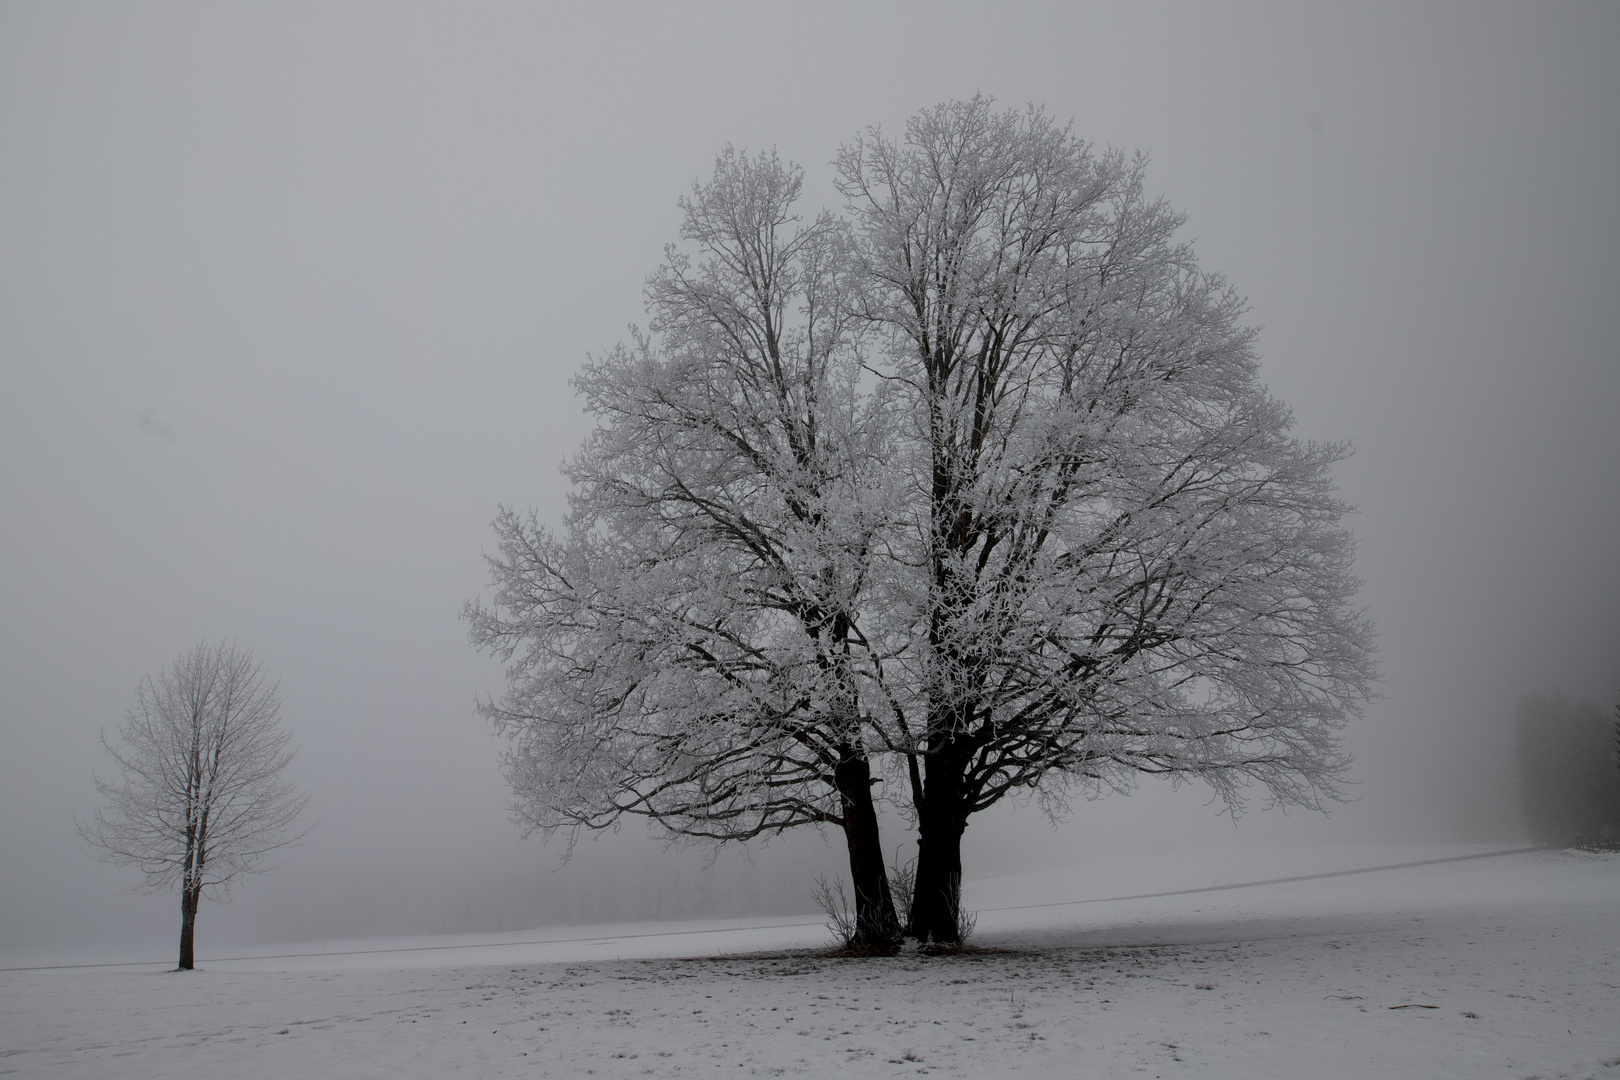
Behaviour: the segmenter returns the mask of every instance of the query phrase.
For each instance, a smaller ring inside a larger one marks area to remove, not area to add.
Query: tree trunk
[[[961,859],[960,848],[967,817],[963,812],[962,773],[963,763],[947,745],[925,759],[924,797],[918,807],[918,857],[911,910],[905,934],[923,943],[959,944],[962,936],[960,914]]]
[[[870,762],[863,756],[849,752],[836,765],[835,774],[839,789],[855,899],[856,927],[852,945],[862,948],[886,950],[894,948],[901,938],[901,926],[896,912],[884,862],[878,823],[871,792]]]
[[[961,875],[960,842],[966,825],[958,817],[953,821],[929,822],[926,818],[919,826],[919,846],[915,888],[907,935],[923,943],[956,944],[961,943],[960,897]]]
[[[183,914],[179,956],[178,970],[192,970],[194,966],[194,926],[200,899],[200,891],[182,887],[182,908]]]

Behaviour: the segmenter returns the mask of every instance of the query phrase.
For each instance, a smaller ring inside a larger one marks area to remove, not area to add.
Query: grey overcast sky
[[[1193,842],[1499,839],[1518,835],[1506,734],[1515,699],[1532,689],[1613,703],[1620,694],[1620,112],[1620,6],[1612,3],[1326,5],[998,3],[522,5],[9,3],[0,8],[0,951],[37,952],[171,939],[174,901],[126,895],[134,880],[83,855],[72,822],[93,808],[100,731],[117,723],[139,680],[199,641],[236,638],[278,677],[318,828],[273,877],[247,882],[233,910],[204,910],[199,941],[475,929],[639,915],[803,907],[812,867],[836,868],[837,852],[812,836],[715,863],[626,834],[585,847],[570,865],[508,824],[495,742],[471,704],[501,683],[498,665],[469,651],[458,606],[481,592],[497,503],[563,510],[559,464],[587,430],[567,380],[588,351],[608,349],[642,316],[641,285],[679,225],[675,202],[725,145],[778,149],[806,169],[809,208],[835,202],[827,161],[868,124],[896,131],[917,108],[982,91],[1009,107],[1039,102],[1093,142],[1151,152],[1150,184],[1187,212],[1202,259],[1250,296],[1268,381],[1309,439],[1353,439],[1357,454],[1340,468],[1386,678],[1366,720],[1350,732],[1357,800],[1323,819],[1252,810],[1233,827],[1194,789],[1084,804],[1056,831],[1026,807],[969,830],[969,875]]]

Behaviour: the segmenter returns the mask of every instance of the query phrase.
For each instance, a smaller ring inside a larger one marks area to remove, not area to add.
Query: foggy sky
[[[490,521],[501,502],[560,518],[566,488],[556,469],[588,430],[568,377],[643,318],[641,287],[680,225],[676,202],[725,144],[779,151],[806,168],[806,213],[836,202],[828,163],[841,143],[873,123],[895,133],[919,107],[981,91],[1008,107],[1040,102],[1094,143],[1150,151],[1149,185],[1185,212],[1204,267],[1223,271],[1250,299],[1266,379],[1309,439],[1354,441],[1356,455],[1338,468],[1385,677],[1366,719],[1349,732],[1356,800],[1323,819],[1250,810],[1235,827],[1196,788],[1083,804],[1055,831],[1029,806],[970,827],[964,852],[968,876],[1199,842],[1501,839],[1519,835],[1505,732],[1520,694],[1555,691],[1610,707],[1620,694],[1620,216],[1613,199],[1620,176],[1620,7],[1610,4],[1363,6],[980,4],[583,6],[569,12],[467,5],[17,5],[0,7],[0,905],[0,950],[17,953],[172,937],[176,903],[125,894],[136,881],[84,856],[72,827],[96,805],[90,776],[138,681],[202,640],[236,639],[278,678],[317,829],[274,876],[245,882],[235,908],[203,910],[198,948],[227,933],[276,939],[371,932],[513,928],[566,919],[804,907],[813,868],[837,869],[841,852],[811,834],[715,864],[627,833],[584,846],[570,865],[507,822],[495,742],[472,701],[501,687],[499,665],[470,651],[457,609],[484,588]]]

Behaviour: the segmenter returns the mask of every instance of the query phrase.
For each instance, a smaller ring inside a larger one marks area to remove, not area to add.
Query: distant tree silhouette
[[[280,695],[249,650],[225,643],[197,646],[154,679],[146,677],[114,740],[103,733],[102,742],[119,769],[116,780],[94,779],[104,804],[78,831],[93,856],[120,865],[134,865],[144,874],[149,891],[179,889],[183,903],[178,968],[186,971],[194,967],[194,927],[201,897],[224,899],[239,878],[273,869],[270,856],[306,835],[295,824],[308,799],[286,779],[286,769],[297,751],[287,748],[292,734],[279,723]]]
[[[1532,693],[1519,701],[1516,718],[1516,742],[1522,813],[1531,836],[1540,843],[1565,844],[1580,836],[1620,836],[1620,775],[1615,768],[1620,748],[1620,722],[1614,727],[1615,746],[1609,746],[1610,731],[1597,705],[1589,701],[1573,702],[1557,694],[1547,697]]]

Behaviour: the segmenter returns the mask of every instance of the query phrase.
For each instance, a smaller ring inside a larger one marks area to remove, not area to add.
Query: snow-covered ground
[[[0,1074],[61,1077],[518,1076],[1019,1074],[1034,1077],[1620,1077],[1620,856],[1541,851],[1456,860],[1481,849],[1380,849],[1186,854],[972,883],[964,897],[981,911],[973,949],[953,956],[841,959],[803,950],[826,940],[823,928],[800,920],[578,928],[429,941],[333,943],[247,959],[206,958],[202,970],[181,976],[149,966],[0,971]],[[1448,856],[1454,860],[1350,875],[1345,870]]]

